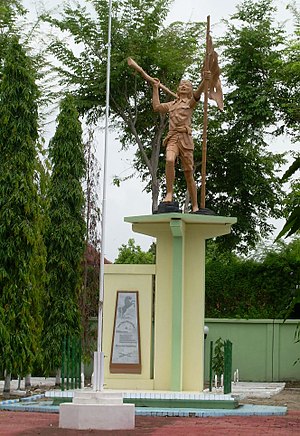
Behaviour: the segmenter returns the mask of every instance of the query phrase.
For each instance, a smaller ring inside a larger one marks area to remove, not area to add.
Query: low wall
[[[295,343],[294,336],[299,320],[288,320],[284,323],[283,320],[258,320],[214,319],[206,318],[205,325],[209,327],[209,332],[205,341],[205,380],[209,381],[209,363],[210,341],[214,342],[220,337],[223,339],[229,339],[233,344],[233,371],[239,369],[240,381],[275,381],[300,380],[300,362],[294,365],[294,363],[300,356],[300,343]],[[92,372],[92,365],[86,365],[86,375],[90,376]],[[94,322],[96,327],[97,320],[92,318],[91,322]]]
[[[239,376],[241,381],[273,381],[300,380],[300,362],[294,365],[294,363],[300,356],[300,343],[296,343],[294,337],[298,320],[265,320],[223,319],[213,319],[207,318],[204,323],[209,327],[209,332],[205,341],[205,380],[209,380],[209,365],[210,341],[215,341],[220,337],[224,340],[229,339],[233,344],[233,371],[239,369]]]

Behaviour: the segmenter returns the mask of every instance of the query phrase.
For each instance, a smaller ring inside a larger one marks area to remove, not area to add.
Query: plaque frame
[[[112,337],[110,359],[110,373],[121,374],[141,374],[141,358],[140,335],[139,305],[139,291],[118,290],[116,295],[116,299],[114,321],[113,332]],[[137,362],[130,363],[126,362],[113,362],[115,348],[118,344],[117,343],[117,332],[118,322],[120,317],[121,303],[121,299],[125,300],[125,298],[130,296],[128,294],[134,297],[134,304],[131,305],[135,307],[135,320],[136,332],[137,336],[136,338],[136,342],[138,349],[137,358]]]

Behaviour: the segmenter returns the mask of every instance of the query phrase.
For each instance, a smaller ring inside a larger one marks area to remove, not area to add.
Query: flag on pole
[[[209,88],[208,97],[216,102],[220,110],[223,110],[224,107],[223,102],[223,95],[221,83],[220,78],[220,70],[218,62],[218,55],[214,49],[211,36],[209,34],[207,52],[208,56],[208,66],[206,67],[211,73],[211,79],[209,84]],[[203,65],[202,72],[203,72],[205,67]]]
[[[204,82],[204,93],[203,116],[203,124],[202,147],[201,179],[201,209],[205,209],[206,181],[206,170],[207,148],[207,139],[208,117],[208,98],[213,99],[217,104],[220,110],[223,110],[223,96],[220,78],[220,69],[218,63],[218,56],[214,49],[211,36],[210,35],[210,16],[207,17],[206,42],[206,51],[204,63],[202,70],[202,78],[205,71],[211,71],[211,77],[208,84],[206,79]]]

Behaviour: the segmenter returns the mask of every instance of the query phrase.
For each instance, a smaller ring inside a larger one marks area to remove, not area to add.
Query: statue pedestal
[[[135,428],[135,408],[134,404],[123,404],[123,397],[122,393],[114,392],[98,392],[87,389],[75,391],[72,403],[63,403],[60,405],[59,418],[59,428],[82,430],[90,430],[94,429],[101,430],[130,430]]]
[[[204,315],[205,293],[205,240],[230,233],[231,225],[237,222],[237,218],[208,215],[170,213],[142,216],[126,217],[125,222],[132,223],[132,231],[155,237],[157,242],[156,253],[156,285],[154,319],[154,390],[189,391],[202,391],[204,383]]]

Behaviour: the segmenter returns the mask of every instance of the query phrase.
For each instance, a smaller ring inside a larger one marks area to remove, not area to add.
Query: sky
[[[105,242],[104,253],[106,258],[113,262],[118,255],[118,248],[127,243],[129,238],[134,238],[136,243],[144,250],[148,250],[153,240],[149,237],[132,232],[130,223],[124,223],[124,217],[151,214],[151,195],[143,191],[144,187],[139,178],[135,177],[121,184],[121,187],[117,187],[112,184],[112,180],[115,175],[123,177],[132,174],[132,152],[120,152],[120,146],[113,131],[110,131],[108,137],[107,160],[107,184],[105,230]],[[241,1],[233,0],[174,0],[167,19],[167,23],[175,21],[206,21],[206,17],[210,15],[212,35],[221,36],[224,28],[220,20],[228,18],[234,13],[236,6]],[[288,29],[292,28],[291,18],[286,9],[287,0],[276,0],[279,21],[287,20],[286,25]],[[101,166],[103,166],[104,132],[100,130],[97,134],[97,153]],[[23,0],[24,6],[33,14],[40,9],[39,1],[33,0]],[[274,140],[271,151],[277,152],[286,150],[290,145]],[[62,0],[47,0],[45,8],[50,9],[62,4]],[[55,125],[52,121],[45,136],[50,136],[54,134]],[[281,228],[283,221],[281,220],[277,226]]]

